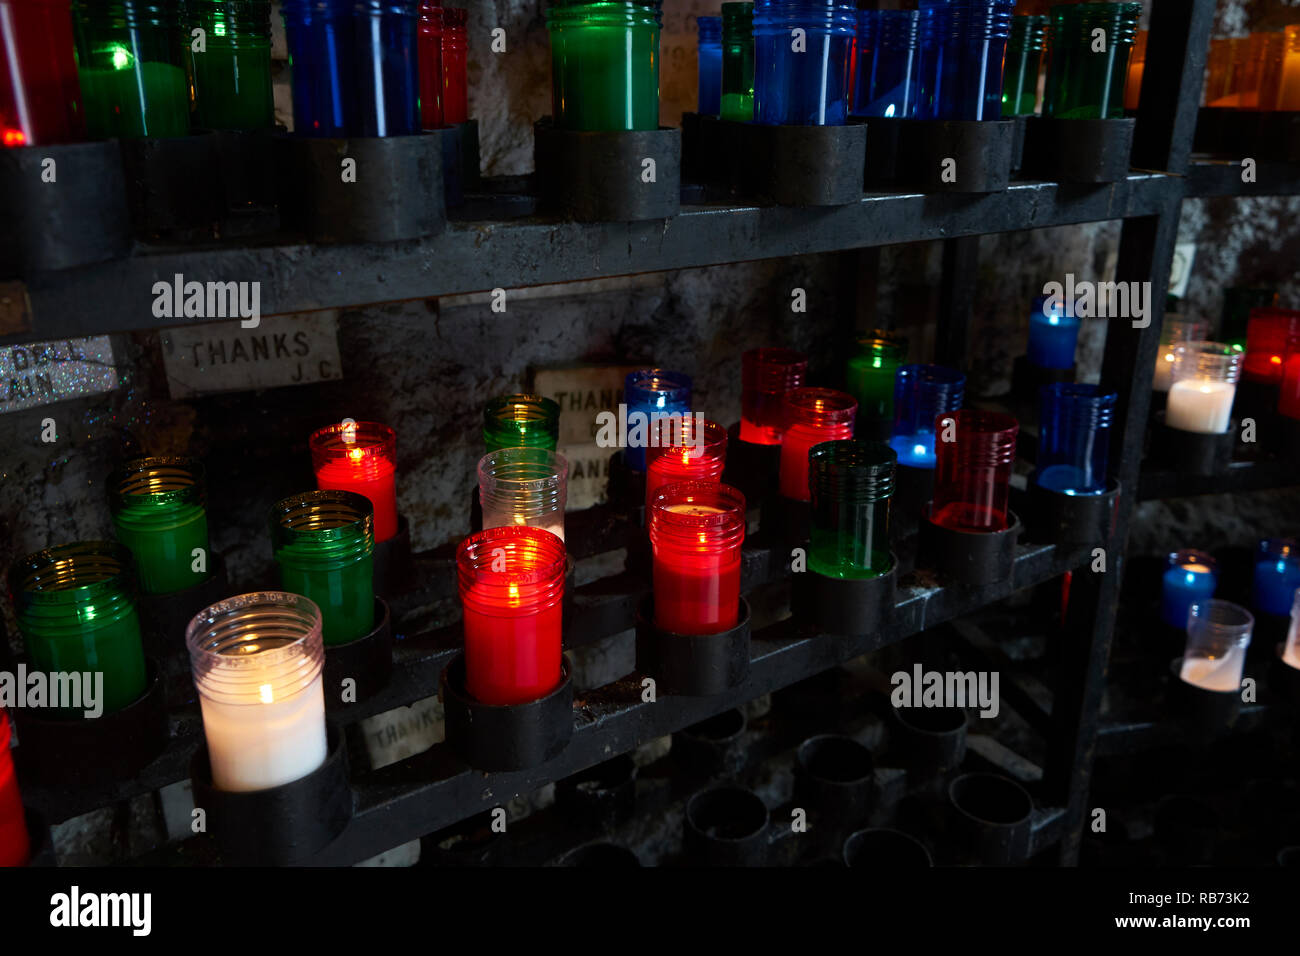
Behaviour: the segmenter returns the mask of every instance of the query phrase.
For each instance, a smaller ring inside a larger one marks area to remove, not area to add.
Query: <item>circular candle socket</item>
[[[1013,780],[993,773],[977,772],[962,775],[953,780],[948,789],[949,802],[953,810],[954,837],[965,862],[973,862],[985,865],[1005,865],[1023,862],[1031,853],[1033,801],[1028,792]]]
[[[702,864],[712,866],[763,866],[768,859],[768,833],[769,813],[761,798],[751,790],[732,786],[727,786],[698,792],[686,804],[684,844],[687,855]]]
[[[534,152],[536,179],[543,189],[546,202],[563,215],[580,222],[624,222],[664,219],[677,215],[680,209],[681,130],[669,127],[639,130],[593,131],[558,129],[548,116],[534,124]],[[640,175],[645,159],[655,160],[656,178],[647,184]],[[626,175],[609,175],[610,169],[631,171]]]
[[[1136,120],[1129,118],[1084,118],[1026,117],[1022,169],[1026,176],[1055,182],[1088,184],[1113,182],[1125,178],[1129,170],[1131,149]]]
[[[1166,423],[1168,410],[1154,415],[1151,440],[1150,457],[1161,469],[1186,474],[1210,477],[1225,473],[1229,468],[1236,439],[1237,422],[1231,419],[1224,433],[1199,433],[1171,427]]]
[[[22,745],[19,749],[23,774],[50,785],[87,786],[134,777],[163,751],[170,739],[165,696],[159,664],[152,659],[145,659],[146,689],[139,697],[120,710],[93,718],[56,718],[30,708],[15,709],[13,714]]]
[[[537,699],[513,705],[483,704],[466,691],[464,652],[457,654],[441,674],[439,695],[444,707],[447,742],[460,758],[475,769],[490,772],[528,769],[543,764],[559,755],[567,746],[573,731],[573,687],[568,666],[564,664],[560,682],[554,689]]]
[[[229,595],[229,585],[224,560],[219,554],[210,553],[208,560],[209,571],[207,577],[191,587],[173,593],[156,595],[142,594],[139,599],[139,609],[143,639],[146,652],[162,658],[183,652],[186,628],[195,613]]]
[[[504,448],[531,447],[555,451],[558,440],[559,419],[561,411],[559,405],[551,399],[536,395],[518,393],[501,396],[490,400],[484,408],[483,433],[485,448],[489,452]]]
[[[630,754],[623,754],[556,782],[556,806],[576,825],[608,829],[630,818],[635,808],[637,768]]]
[[[872,577],[852,578],[835,578],[810,569],[792,575],[791,609],[795,616],[817,628],[818,632],[839,636],[875,635],[883,642],[885,628],[892,619],[896,598],[896,571],[898,562],[891,552],[889,569]]]
[[[811,536],[812,516],[811,503],[776,495],[763,504],[760,520],[760,529],[765,537],[773,540],[784,548],[807,547]]]
[[[190,769],[195,807],[205,812],[207,831],[219,848],[222,863],[239,866],[291,865],[304,863],[342,833],[354,813],[354,801],[349,779],[343,734],[331,725],[327,733],[327,753],[323,763],[305,776],[277,786],[249,791],[224,791],[213,784],[208,748],[203,744],[193,756]]]
[[[212,132],[166,138],[142,137],[119,139],[125,190],[134,234],[137,238],[195,241],[211,238],[216,224],[224,213],[217,140]],[[216,188],[196,188],[196,184],[215,184]],[[339,180],[337,158],[334,165],[334,179]]]
[[[548,449],[539,447],[511,447],[490,451],[479,460],[477,467],[480,506],[484,528],[519,526],[536,527],[550,531],[564,541],[564,517],[567,489],[568,463],[566,458]]]
[[[565,867],[577,867],[607,869],[623,869],[638,868],[642,865],[636,854],[628,848],[608,842],[594,842],[575,848],[565,853],[554,861],[554,865]]]
[[[750,665],[750,610],[746,599],[740,597],[736,625],[724,631],[699,635],[679,634],[664,630],[654,624],[654,595],[647,595],[638,606],[636,620],[636,660],[638,673],[656,680],[657,693],[690,696],[710,696],[723,693],[744,683],[748,676]]]
[[[738,423],[728,429],[728,455],[721,481],[739,489],[745,496],[747,502],[762,507],[777,494],[781,447],[780,443],[764,444],[751,443],[740,438],[744,424]]]
[[[1276,864],[1280,867],[1295,867],[1300,868],[1300,845],[1282,847],[1276,854]]]
[[[987,193],[1006,191],[1010,179],[1016,124],[1011,120],[954,120],[909,119],[900,121],[896,173],[902,185],[930,192]],[[947,159],[954,160],[959,174],[955,177],[944,175]]]
[[[1031,540],[1071,548],[1103,543],[1109,536],[1114,524],[1120,492],[1119,482],[1111,478],[1105,492],[1100,494],[1076,495],[1048,489],[1033,481],[1029,482],[1026,495],[1025,520],[1026,535]]]
[[[925,775],[941,774],[959,767],[965,758],[967,746],[968,720],[964,708],[897,708],[891,707],[891,750],[896,758],[900,759],[910,772]]]
[[[1208,802],[1190,795],[1174,794],[1164,798],[1156,807],[1153,822],[1156,841],[1170,857],[1167,862],[1182,865],[1208,864],[1213,858],[1218,841],[1218,811]]]
[[[744,154],[752,165],[746,176],[748,191],[781,205],[824,207],[855,203],[862,199],[867,145],[867,126],[862,124],[834,125],[779,125],[753,124],[744,130],[746,149]]]
[[[890,510],[890,522],[891,536],[895,542],[915,536],[919,528],[920,516],[925,506],[932,500],[934,495],[935,473],[934,468],[913,467],[900,463],[895,468],[894,492]]]
[[[323,688],[327,710],[346,710],[349,705],[363,702],[381,691],[388,683],[392,673],[393,642],[390,611],[387,602],[376,595],[374,599],[374,627],[370,632],[349,642],[326,647],[323,671]]]
[[[1184,657],[1179,656],[1170,662],[1169,711],[1186,742],[1194,746],[1220,739],[1230,733],[1240,714],[1241,704],[1240,690],[1212,690],[1182,680]]]
[[[1300,712],[1300,667],[1291,660],[1300,663],[1300,646],[1296,649],[1294,658],[1288,657],[1286,643],[1277,643],[1274,648],[1274,654],[1269,663],[1270,686],[1276,689],[1279,699],[1283,706],[1293,712]]]
[[[854,832],[846,840],[843,847],[843,861],[845,866],[870,868],[892,876],[901,870],[933,867],[933,861],[927,848],[918,840],[902,831],[884,828],[871,828]]]
[[[688,772],[702,778],[733,777],[743,769],[748,759],[748,742],[746,738],[747,719],[743,708],[732,708],[673,734],[671,754],[674,760]]]
[[[406,591],[411,587],[414,570],[410,538],[410,526],[406,517],[398,513],[396,533],[382,541],[376,541],[373,554],[373,584],[376,594],[386,597],[393,597]]]
[[[809,810],[815,826],[818,822],[827,829],[845,832],[864,821],[873,807],[877,797],[874,779],[875,766],[872,751],[851,737],[837,734],[825,734],[808,738],[801,743],[796,752],[797,762],[794,797],[797,804]]]
[[[1020,520],[1013,512],[1007,511],[1008,526],[1002,530],[985,532],[961,530],[938,524],[932,519],[932,503],[923,508],[920,529],[920,563],[964,585],[986,585],[1009,580],[1013,574],[1016,548],[1021,528]]]

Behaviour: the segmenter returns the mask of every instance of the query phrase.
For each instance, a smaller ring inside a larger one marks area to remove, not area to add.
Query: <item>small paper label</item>
[[[0,347],[0,412],[9,412],[41,406],[70,399],[108,392],[118,387],[118,376],[113,364],[113,352],[108,335]]]
[[[596,418],[601,411],[616,411],[622,399],[623,384],[628,373],[644,366],[634,365],[592,365],[557,368],[538,369],[534,374],[534,390],[537,394],[554,400],[561,406],[558,446],[576,446],[594,442],[597,431]],[[570,487],[570,497],[574,490]]]

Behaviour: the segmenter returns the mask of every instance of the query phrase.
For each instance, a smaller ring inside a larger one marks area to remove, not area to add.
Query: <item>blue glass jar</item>
[[[1297,589],[1300,589],[1300,543],[1293,539],[1266,539],[1259,542],[1254,571],[1253,594],[1253,604],[1257,611],[1281,617],[1289,616],[1295,603]]]
[[[1034,301],[1030,316],[1029,336],[1027,356],[1030,363],[1044,369],[1068,369],[1073,367],[1080,322],[1077,316],[1067,313],[1063,303],[1057,306],[1051,306],[1051,296],[1039,296]]]
[[[920,92],[917,115],[921,119],[971,121],[1000,119],[1004,56],[1010,31],[1014,0],[920,0]]]
[[[697,17],[698,45],[698,91],[697,112],[701,115],[717,116],[720,112],[722,56],[721,37],[721,18],[713,16]]]
[[[1112,426],[1118,393],[1102,391],[1097,385],[1065,383],[1044,386],[1041,393],[1040,426],[1035,481],[1041,488],[1069,495],[1092,495],[1106,491]]]
[[[890,444],[897,454],[898,464],[916,468],[931,469],[935,468],[935,435],[937,419],[962,407],[966,377],[959,371],[936,365],[914,364],[900,367],[896,372],[894,401],[895,417]]]
[[[909,118],[915,115],[918,94],[919,42],[919,15],[916,10],[859,11],[859,46],[862,42],[863,19],[867,18],[871,24],[869,56],[859,55],[854,90],[853,115],[895,118]]]
[[[416,49],[418,3],[413,0],[283,0],[282,7],[291,66],[295,135],[318,137],[414,135],[420,131],[418,59]]]
[[[875,42],[876,23],[880,11],[872,9],[858,9],[856,29],[850,57],[850,90],[849,109],[851,115],[859,115],[856,106],[860,94],[864,99],[869,97],[872,59]]]
[[[1191,607],[1195,603],[1207,600],[1213,596],[1217,586],[1217,566],[1215,560],[1208,553],[1193,549],[1185,549],[1169,554],[1166,569],[1162,579],[1162,592],[1161,615],[1165,624],[1181,630],[1186,628]]]
[[[826,0],[756,0],[754,11],[755,63],[755,122],[767,125],[843,125],[847,118],[850,56],[857,23],[855,4]]]
[[[689,414],[691,410],[692,386],[691,378],[685,374],[658,368],[635,370],[626,376],[624,388],[624,403],[626,407],[628,440],[625,455],[628,466],[635,471],[646,471],[646,446],[652,433],[653,415]],[[639,434],[641,441],[635,441]]]

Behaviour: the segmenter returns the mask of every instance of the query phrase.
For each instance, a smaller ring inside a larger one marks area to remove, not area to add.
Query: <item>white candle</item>
[[[1207,434],[1222,434],[1228,430],[1235,389],[1234,383],[1191,379],[1182,379],[1172,383],[1169,389],[1166,413],[1166,424],[1170,427],[1184,431]]]
[[[309,685],[283,700],[276,700],[272,683],[263,685],[268,699],[257,703],[231,703],[217,702],[199,696],[213,782],[219,790],[240,792],[270,788],[301,778],[321,766],[328,755],[322,678],[318,675]]]
[[[1240,688],[1246,653],[1246,646],[1234,646],[1229,648],[1223,656],[1214,658],[1204,657],[1184,657],[1179,677],[1184,681],[1207,690],[1218,691],[1234,691]]]

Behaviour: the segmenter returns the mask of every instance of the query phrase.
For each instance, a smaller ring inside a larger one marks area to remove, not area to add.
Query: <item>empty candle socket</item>
[[[762,866],[768,861],[768,831],[769,813],[761,798],[751,790],[729,786],[702,791],[694,795],[686,804],[684,843],[686,853],[694,862],[709,866]]]
[[[797,763],[794,795],[795,805],[807,809],[812,827],[844,833],[863,823],[875,805],[875,763],[871,751],[852,737],[836,734],[826,734],[808,738],[801,743],[796,752]]]
[[[1012,865],[1025,861],[1032,852],[1032,828],[1033,800],[1025,789],[1013,780],[993,773],[976,772],[959,776],[949,785],[948,796],[953,812],[952,833],[959,862],[989,865]]]
[[[743,708],[732,708],[673,734],[671,752],[672,760],[688,773],[701,778],[727,778],[736,776],[745,768],[748,759],[747,719]]]
[[[933,860],[925,845],[910,835],[897,830],[885,828],[872,828],[854,832],[845,841],[842,852],[844,866],[873,869],[882,874],[894,875],[901,871],[933,866]]]
[[[564,515],[567,489],[568,463],[564,457],[542,447],[515,447],[491,451],[478,462],[477,470],[483,529],[518,526],[545,529],[564,541]]]

